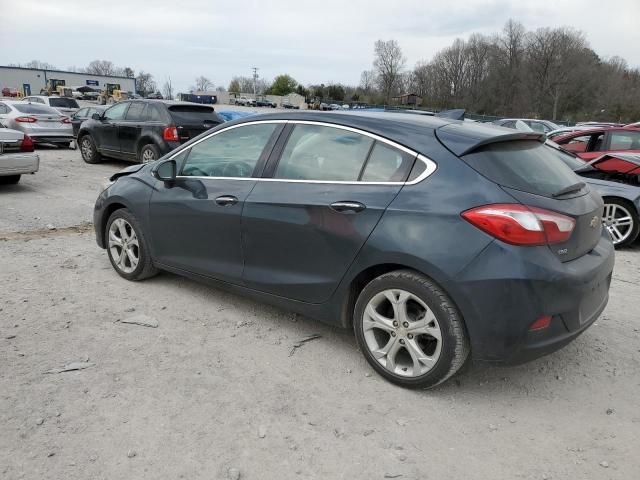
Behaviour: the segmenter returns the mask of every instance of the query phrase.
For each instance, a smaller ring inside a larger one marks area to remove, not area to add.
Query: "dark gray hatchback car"
[[[389,381],[408,387],[431,387],[451,377],[469,358],[502,363],[525,361],[561,348],[590,326],[606,306],[614,261],[614,248],[601,223],[603,200],[568,168],[540,134],[409,114],[301,113],[263,115],[226,123],[203,134],[154,163],[133,166],[113,176],[111,184],[99,195],[94,212],[97,243],[106,250],[114,268],[124,279],[139,280],[164,270],[230,288],[338,326],[354,328],[358,345],[373,368]]]

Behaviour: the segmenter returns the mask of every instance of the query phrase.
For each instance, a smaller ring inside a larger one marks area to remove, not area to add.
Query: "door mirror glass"
[[[176,172],[177,170],[176,165],[176,161],[172,159],[161,163],[154,171],[156,178],[165,182],[174,182],[176,178]]]
[[[93,114],[92,114],[91,118],[95,120],[101,120],[101,115],[99,113],[95,113]]]

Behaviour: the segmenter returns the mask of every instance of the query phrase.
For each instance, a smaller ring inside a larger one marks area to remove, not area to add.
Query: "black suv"
[[[78,140],[83,160],[88,163],[98,163],[103,156],[145,163],[158,159],[188,140],[225,121],[210,106],[186,102],[159,100],[134,100],[117,103],[101,114],[96,113],[89,119],[83,122],[78,133]]]

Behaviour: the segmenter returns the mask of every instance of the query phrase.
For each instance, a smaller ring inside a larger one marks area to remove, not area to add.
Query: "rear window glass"
[[[195,121],[199,123],[206,120],[212,121],[216,123],[221,123],[221,120],[215,112],[213,108],[205,106],[193,105],[174,105],[169,107],[169,110],[171,115],[177,123],[186,123],[190,121]]]
[[[560,159],[563,154],[550,147],[535,141],[516,141],[492,144],[476,152],[466,155],[462,159],[473,168],[486,177],[500,185],[530,193],[549,197],[563,189],[580,182],[579,177]]]
[[[51,97],[49,101],[50,106],[54,107],[73,108],[79,108],[79,104],[74,99],[68,98],[55,98]]]
[[[16,103],[11,106],[21,113],[39,114],[60,115],[57,111],[47,106],[38,104],[22,103]]]

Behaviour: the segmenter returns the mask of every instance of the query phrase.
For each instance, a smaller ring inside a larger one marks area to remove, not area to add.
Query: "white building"
[[[64,80],[67,87],[72,87],[89,86],[97,90],[105,88],[107,84],[119,84],[121,90],[131,92],[136,92],[135,78],[131,78],[116,76],[106,76],[56,70],[47,70],[28,68],[4,66],[0,66],[0,91],[5,88],[16,89],[24,95],[38,95],[42,89],[46,89],[50,79]]]

